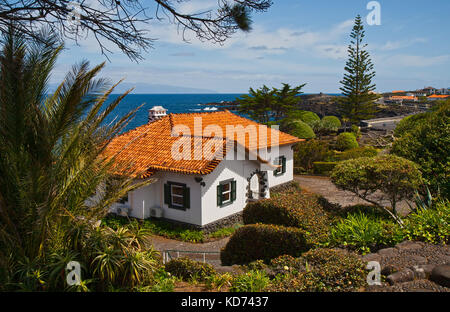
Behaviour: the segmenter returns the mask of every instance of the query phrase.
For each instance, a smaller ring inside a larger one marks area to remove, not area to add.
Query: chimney
[[[167,109],[161,106],[154,106],[149,110],[148,121],[150,123],[155,121],[167,115]]]

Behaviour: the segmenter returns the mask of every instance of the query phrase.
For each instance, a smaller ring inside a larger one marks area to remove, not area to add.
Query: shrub
[[[429,115],[429,113],[419,113],[421,114],[416,114],[403,118],[397,125],[394,131],[394,136],[398,138],[402,136],[407,132],[413,129],[418,126],[421,122],[424,122]]]
[[[353,133],[356,139],[359,139],[361,137],[361,133],[360,128],[356,125],[352,125],[351,128],[351,133]]]
[[[283,196],[289,193],[297,193],[301,192],[301,189],[298,182],[296,181],[292,181],[287,183],[286,183],[270,188],[270,193],[272,198],[273,197]]]
[[[311,139],[316,137],[315,133],[314,132],[310,126],[306,123],[302,121],[295,121],[293,124],[293,129],[291,132],[291,134],[299,138],[304,139]]]
[[[337,164],[337,162],[315,162],[313,163],[314,167],[314,173],[317,174],[328,175],[334,168]]]
[[[222,274],[216,274],[211,276],[206,280],[206,284],[209,289],[215,289],[218,291],[225,287],[230,287],[233,280],[233,277],[229,272]]]
[[[271,268],[275,274],[298,274],[298,273],[306,271],[306,267],[304,262],[302,258],[297,258],[287,255],[283,255],[281,256],[271,260],[270,265]]]
[[[343,246],[358,250],[367,253],[379,248],[389,246],[401,241],[402,237],[395,236],[393,232],[396,230],[397,225],[391,221],[392,222],[386,221],[381,218],[371,217],[361,212],[358,212],[353,214],[349,214],[346,218],[341,220],[331,228],[330,240],[330,244],[334,246]]]
[[[295,193],[287,193],[280,197],[275,197],[254,202],[247,204],[243,211],[243,218],[244,224],[254,224],[259,223],[280,225],[290,227],[295,227],[304,230],[308,236],[308,242],[313,244],[326,240],[330,222],[328,216],[319,203],[316,195],[297,192]]]
[[[336,145],[336,149],[342,151],[343,151],[359,147],[359,145],[354,134],[349,132],[344,132],[340,134],[339,134],[337,138]]]
[[[294,155],[294,165],[297,167],[301,167],[307,170],[312,169],[313,165],[313,162],[320,161],[324,161],[330,154],[329,144],[324,141],[313,139],[307,141],[298,143],[295,148]]]
[[[434,208],[428,209],[421,208],[409,215],[407,219],[406,218],[404,233],[406,239],[413,240],[418,240],[428,242],[434,244],[448,244],[450,233],[450,202],[448,201],[436,203]]]
[[[269,277],[267,276],[266,272],[262,271],[254,270],[236,276],[231,282],[230,292],[260,292],[264,291],[267,286],[269,285],[270,281]]]
[[[297,228],[260,224],[254,225],[247,225],[238,229],[230,239],[226,246],[221,251],[221,260],[223,265],[244,264],[260,259],[267,261],[278,256],[286,254],[297,256],[310,248],[306,241],[306,235],[304,231]]]
[[[335,292],[342,291],[353,291],[358,290],[365,285],[367,272],[365,270],[365,264],[359,259],[358,255],[341,250],[323,249],[315,249],[304,254],[301,258],[305,266],[305,270],[295,274],[289,274],[275,280],[269,290],[276,291],[331,291]]]
[[[216,273],[214,268],[210,264],[198,262],[185,257],[174,259],[165,264],[165,270],[175,276],[184,280],[190,280],[194,278],[203,281],[208,277]]]
[[[436,111],[429,113],[424,118],[414,117],[418,118],[410,125],[411,129],[405,129],[401,136],[393,144],[392,153],[410,160],[418,164],[423,175],[426,184],[429,185],[431,190],[435,193],[440,189],[444,197],[448,198],[450,195],[450,184],[448,181],[450,174],[450,101],[438,107]]]
[[[378,152],[377,149],[371,146],[366,146],[368,147],[360,147],[347,150],[338,155],[337,158],[339,158],[339,160],[345,160],[354,159],[362,157],[373,157],[377,156]]]
[[[341,123],[338,117],[334,116],[324,116],[322,119],[322,126],[329,131],[336,131],[341,127]]]
[[[311,126],[315,123],[314,122],[320,121],[320,117],[315,113],[310,111],[303,111],[299,113],[299,119],[304,122],[310,126]]]
[[[352,192],[359,197],[372,203],[374,203],[370,196],[379,190],[391,204],[393,216],[398,221],[396,217],[396,204],[402,200],[413,196],[416,189],[421,185],[422,181],[421,175],[417,165],[410,161],[400,157],[388,155],[371,158],[363,157],[341,162],[336,166],[331,175],[331,180],[338,188]],[[376,204],[382,208],[380,196],[379,200]],[[384,209],[389,212],[386,208]]]

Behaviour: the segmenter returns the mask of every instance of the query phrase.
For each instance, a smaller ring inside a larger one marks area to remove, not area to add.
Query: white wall
[[[274,186],[289,182],[293,180],[293,171],[294,165],[293,152],[292,145],[284,145],[279,147],[279,156],[285,156],[286,158],[286,172],[283,174],[278,176],[274,176],[273,171],[272,172],[268,172],[268,181],[269,187],[274,187]]]
[[[202,176],[206,186],[201,186],[195,179],[196,175],[186,175],[168,172],[159,172],[154,176],[158,181],[145,187],[136,190],[129,194],[129,203],[131,207],[130,215],[139,218],[148,218],[150,215],[150,208],[155,207],[162,207],[164,218],[171,219],[179,221],[202,226],[218,220],[236,213],[242,211],[246,204],[247,188],[248,183],[247,179],[256,169],[267,170],[258,161],[244,160],[237,160],[243,158],[236,158],[233,160],[225,159],[221,161],[214,171],[207,175]],[[190,209],[185,210],[179,210],[171,208],[164,204],[164,184],[169,181],[186,184],[190,189]],[[280,176],[274,176],[272,171],[267,171],[268,182],[269,188],[293,180],[293,151],[290,144],[279,148],[279,156],[286,156],[286,172]],[[220,182],[233,178],[236,182],[236,199],[232,204],[221,207],[217,206],[217,186]],[[266,197],[270,197],[269,191]]]
[[[206,186],[202,187],[202,213],[201,215],[202,225],[205,225],[236,213],[242,211],[246,204],[246,196],[247,190],[246,188],[248,184],[247,179],[253,171],[259,168],[259,164],[257,161],[241,160],[229,160],[223,159],[213,172],[203,177]],[[232,204],[226,205],[221,207],[217,205],[217,186],[220,182],[233,178],[236,182],[236,199]]]
[[[185,175],[168,172],[160,172],[154,177],[158,179],[158,181],[154,183],[136,190],[129,194],[129,203],[131,207],[130,216],[138,218],[146,218],[150,217],[150,208],[157,207],[163,209],[163,217],[166,218],[188,223],[199,225],[201,225],[201,203],[200,184],[194,181],[194,175]],[[168,181],[186,184],[186,186],[190,188],[190,208],[185,210],[181,210],[170,208],[164,202],[164,184],[168,182]]]

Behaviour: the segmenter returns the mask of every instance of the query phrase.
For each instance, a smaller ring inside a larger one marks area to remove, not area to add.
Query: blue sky
[[[168,22],[152,22],[148,27],[150,37],[158,39],[151,50],[144,56],[145,60],[135,63],[115,49],[102,75],[114,81],[125,78],[124,87],[137,86],[136,93],[198,92],[241,93],[247,91],[249,87],[257,88],[265,84],[269,86],[280,86],[283,82],[295,85],[307,83],[304,92],[321,92],[334,93],[338,92],[346,59],[346,51],[354,17],[360,13],[364,19],[370,11],[366,8],[369,0],[275,0],[268,12],[253,15],[253,30],[249,33],[238,32],[222,46],[196,40],[194,34],[186,34],[191,43],[185,43],[175,27]],[[450,22],[448,15],[450,8],[450,0],[380,0],[381,10],[381,25],[369,26],[365,21],[366,41],[375,66],[377,91],[418,89],[430,85],[436,87],[450,87],[450,42],[449,38]],[[67,41],[66,48],[59,59],[51,82],[59,82],[74,63],[86,59],[95,64],[106,60],[91,37],[75,45]],[[191,13],[206,8],[213,8],[218,0],[193,0],[182,4],[181,11]]]

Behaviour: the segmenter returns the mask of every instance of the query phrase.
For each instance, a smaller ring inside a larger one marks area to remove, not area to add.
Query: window
[[[217,205],[222,207],[230,204],[236,200],[236,181],[232,179],[221,182],[217,187]]]
[[[171,208],[176,209],[185,210],[190,208],[190,189],[184,184],[173,182],[169,182],[166,184],[164,184],[164,202]]]
[[[286,171],[286,158],[283,156],[279,156],[281,157],[276,158],[274,162],[274,164],[280,166],[278,169],[274,170],[274,176],[279,176],[285,173]]]

